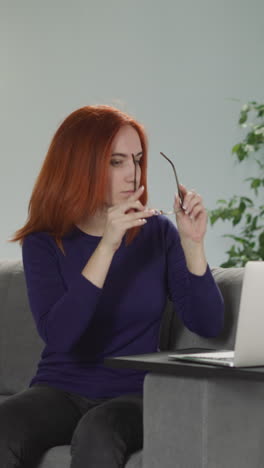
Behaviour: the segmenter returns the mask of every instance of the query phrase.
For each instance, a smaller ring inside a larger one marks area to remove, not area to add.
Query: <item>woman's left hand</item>
[[[179,233],[181,240],[192,241],[196,243],[202,243],[206,232],[207,220],[207,215],[205,207],[204,207],[202,198],[199,194],[192,190],[191,191],[187,191],[186,187],[180,184],[180,188],[183,196],[183,209],[181,208],[179,196],[175,194],[174,207],[176,214],[176,220]]]

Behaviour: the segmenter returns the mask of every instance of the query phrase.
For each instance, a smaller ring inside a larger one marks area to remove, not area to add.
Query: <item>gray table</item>
[[[243,379],[264,380],[264,366],[253,367],[235,368],[223,366],[216,366],[203,363],[182,362],[174,360],[168,359],[168,352],[158,352],[148,354],[124,356],[107,358],[105,359],[104,364],[109,367],[118,368],[129,368],[149,371],[154,373],[171,374],[185,376],[210,377],[223,376],[233,379],[241,378]],[[209,351],[201,348],[191,348],[191,352],[200,351]],[[186,352],[186,350],[181,350],[182,352]]]
[[[147,462],[143,468],[264,468],[264,383],[264,367],[238,368],[222,367],[196,363],[172,361],[168,359],[168,351],[149,354],[114,357],[105,359],[105,365],[117,368],[130,368],[148,371],[144,383],[144,451]]]

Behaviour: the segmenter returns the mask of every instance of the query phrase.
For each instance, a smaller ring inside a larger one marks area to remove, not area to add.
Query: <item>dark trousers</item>
[[[36,385],[20,393],[10,397],[0,404],[0,468],[35,468],[44,452],[50,448],[61,445],[71,445],[71,468],[119,468],[124,467],[130,454],[142,448],[143,444],[142,396],[135,394],[117,397],[112,399],[102,399],[92,400],[45,385]]]

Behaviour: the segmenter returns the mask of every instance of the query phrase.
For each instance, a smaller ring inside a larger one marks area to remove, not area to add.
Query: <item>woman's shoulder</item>
[[[56,255],[56,244],[54,239],[48,232],[44,231],[39,231],[35,232],[32,232],[25,236],[22,245],[22,252],[31,252],[33,256],[36,252],[45,254]]]
[[[157,246],[161,246],[162,249],[167,251],[170,247],[174,245],[178,245],[179,241],[179,236],[178,231],[176,226],[171,219],[164,215],[158,215],[150,218],[149,217],[147,223],[144,227],[146,233],[145,240],[147,240],[153,245]]]
[[[46,231],[35,231],[37,232],[32,232],[26,235],[23,242],[32,243],[36,242],[51,243],[53,239],[53,237]]]
[[[174,224],[172,220],[165,215],[158,215],[152,217],[154,218],[150,218],[154,221],[153,224],[153,229],[157,229],[157,228],[166,236],[174,235],[178,236],[178,231],[176,225],[177,224]]]

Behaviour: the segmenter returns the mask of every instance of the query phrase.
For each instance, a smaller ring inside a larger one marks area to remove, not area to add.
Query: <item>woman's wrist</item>
[[[184,252],[187,266],[189,271],[194,274],[201,276],[205,274],[207,267],[207,260],[205,255],[205,251],[203,242],[198,243],[190,240],[181,240],[181,244]]]
[[[108,255],[113,256],[115,254],[116,250],[116,249],[112,248],[114,247],[109,245],[102,239],[98,245],[98,247],[100,250],[100,251],[105,253],[105,255],[110,256]]]

